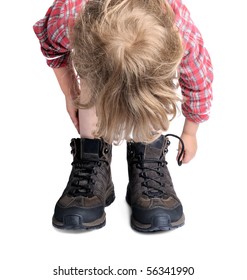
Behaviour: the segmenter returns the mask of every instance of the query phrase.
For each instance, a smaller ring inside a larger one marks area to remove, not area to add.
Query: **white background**
[[[186,219],[185,227],[167,233],[149,234],[141,234],[132,230],[129,224],[130,210],[125,201],[127,179],[126,146],[114,147],[112,169],[116,192],[116,200],[107,210],[107,225],[99,230],[83,233],[65,233],[52,228],[51,221],[55,203],[65,188],[71,168],[70,139],[77,136],[66,112],[64,100],[51,69],[47,67],[32,29],[32,25],[44,15],[52,1],[48,0],[36,1],[23,1],[5,1],[1,5],[0,29],[1,33],[1,85],[0,120],[1,124],[0,165],[1,198],[0,203],[1,242],[0,246],[1,262],[0,279],[94,279],[94,276],[53,276],[53,269],[58,267],[101,268],[111,265],[113,269],[126,268],[144,269],[149,266],[191,266],[195,268],[195,276],[170,276],[171,279],[247,279],[247,273],[245,269],[247,244],[246,205],[247,172],[246,167],[246,83],[247,79],[246,38],[246,1],[242,0],[231,1],[227,0],[184,0],[191,13],[192,18],[200,30],[213,61],[215,78],[214,85],[214,98],[211,119],[200,127],[198,134],[199,149],[196,157],[190,164],[177,167],[175,159],[177,141],[173,141],[168,154],[169,169],[172,175],[176,191],[183,203]],[[180,135],[184,117],[180,116],[172,124],[169,132]],[[166,279],[166,277],[148,276],[143,273],[136,276],[114,277],[114,279]]]

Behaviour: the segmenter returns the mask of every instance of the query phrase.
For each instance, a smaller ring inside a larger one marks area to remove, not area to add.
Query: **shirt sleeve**
[[[208,52],[203,45],[202,37],[196,37],[192,40],[190,40],[189,46],[187,49],[180,65],[179,71],[180,73],[180,79],[179,79],[182,92],[184,97],[184,101],[182,104],[182,112],[186,118],[197,123],[203,122],[209,118],[209,116],[212,98],[212,88],[213,74],[211,61]]]
[[[179,72],[179,81],[184,101],[182,104],[182,111],[184,116],[191,121],[198,123],[208,120],[213,96],[212,92],[213,70],[210,56],[205,46],[200,32],[191,19],[188,9],[184,6],[180,0],[171,2],[176,3],[175,10],[177,27],[178,27],[182,37],[185,51],[180,65],[178,70]]]
[[[83,1],[81,0],[55,0],[53,4],[46,13],[45,17],[40,20],[34,24],[33,28],[36,35],[40,43],[41,51],[46,58],[47,63],[49,67],[56,68],[66,66],[68,62],[70,54],[69,33],[70,28],[73,24],[76,16],[80,9]]]

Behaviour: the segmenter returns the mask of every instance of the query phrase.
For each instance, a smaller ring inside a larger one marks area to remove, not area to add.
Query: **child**
[[[182,111],[185,117],[185,121],[180,141],[178,156],[178,163],[187,163],[195,156],[197,148],[196,134],[200,122],[208,120],[212,97],[211,85],[213,78],[211,62],[199,31],[194,24],[187,9],[180,0],[56,0],[47,12],[46,16],[34,25],[34,30],[41,44],[41,50],[47,59],[47,64],[54,69],[56,77],[65,96],[67,110],[81,138],[71,140],[72,153],[74,157],[71,174],[66,188],[56,205],[53,220],[53,226],[63,229],[90,229],[103,227],[105,223],[105,214],[104,207],[110,205],[115,199],[110,167],[112,143],[118,143],[122,140],[127,140],[127,155],[129,178],[126,199],[132,210],[131,224],[134,229],[143,232],[161,231],[176,228],[185,224],[182,205],[175,192],[169,172],[166,165],[165,156],[169,144],[168,135],[161,134],[168,129],[170,120],[176,115],[178,101],[182,101]],[[177,84],[178,79],[184,100],[179,98],[176,92]]]

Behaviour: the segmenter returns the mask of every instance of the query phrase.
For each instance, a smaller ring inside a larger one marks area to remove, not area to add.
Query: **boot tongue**
[[[164,144],[163,138],[161,135],[158,139],[153,142],[149,144],[143,145],[145,144],[137,143],[139,144],[137,148],[138,152],[141,152],[143,155],[143,159],[156,159],[156,160],[161,158],[163,151],[163,142]]]
[[[86,159],[93,160],[91,159],[98,160],[99,158],[100,149],[101,145],[101,141],[98,139],[82,139],[82,141],[80,143],[79,152],[78,150],[76,155],[79,160],[82,159]]]
[[[161,185],[156,181],[160,181],[160,176],[156,171],[159,166],[158,165],[157,160],[161,159],[163,155],[163,148],[165,144],[165,138],[161,135],[158,139],[151,143],[146,145],[141,143],[138,143],[138,152],[142,154],[143,156],[143,160],[144,160],[143,164],[145,176],[147,177],[148,182],[147,184],[149,188],[148,190],[148,194],[154,197],[162,195],[162,193],[159,189],[158,191],[156,187]]]

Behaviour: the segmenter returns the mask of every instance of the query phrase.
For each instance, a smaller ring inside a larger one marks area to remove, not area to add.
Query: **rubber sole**
[[[161,215],[157,216],[154,216],[150,224],[143,224],[137,221],[131,215],[131,227],[136,230],[142,232],[152,232],[163,231],[167,231],[175,229],[184,225],[185,221],[185,217],[183,214],[182,216],[178,221],[172,222],[171,221],[169,215]]]
[[[106,217],[105,210],[102,215],[102,216],[95,220],[87,223],[83,222],[83,216],[79,214],[67,215],[63,217],[63,221],[61,222],[57,220],[56,219],[54,215],[53,216],[52,221],[52,225],[57,228],[59,229],[68,230],[89,230],[102,228],[106,223]],[[115,195],[113,191],[106,200],[105,205],[106,207],[110,205],[115,199]]]

